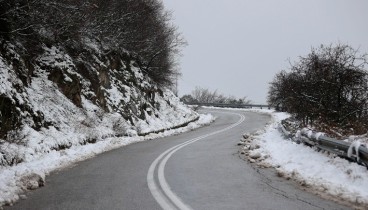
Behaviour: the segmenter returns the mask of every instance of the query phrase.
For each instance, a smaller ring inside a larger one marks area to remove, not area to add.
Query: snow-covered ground
[[[252,162],[256,162],[260,166],[267,167],[271,166],[277,169],[277,174],[288,179],[294,179],[304,186],[319,194],[328,195],[339,200],[343,200],[355,203],[359,206],[363,206],[368,204],[368,170],[364,167],[341,158],[330,155],[326,152],[319,152],[315,149],[301,144],[286,140],[282,135],[278,129],[278,125],[282,119],[289,117],[289,114],[275,112],[268,110],[257,110],[257,112],[269,113],[272,117],[271,124],[264,129],[249,137],[252,146],[248,145],[245,146],[249,157],[254,157]]]
[[[368,204],[368,170],[364,167],[347,161],[338,157],[332,156],[327,153],[317,151],[313,148],[284,139],[278,128],[280,121],[290,116],[285,113],[279,113],[272,110],[250,109],[249,111],[271,114],[273,120],[266,128],[255,133],[248,137],[248,139],[251,145],[244,146],[250,159],[261,167],[267,167],[271,166],[277,169],[277,174],[288,179],[293,179],[297,181],[302,185],[316,192],[332,196],[338,199],[355,203],[361,206]],[[153,133],[146,136],[119,137],[110,137],[92,144],[80,145],[74,145],[68,149],[46,153],[38,157],[11,167],[2,167],[0,171],[0,206],[7,203],[11,203],[23,197],[22,193],[27,189],[37,188],[44,180],[46,175],[53,171],[75,164],[76,162],[90,158],[100,153],[133,143],[171,135],[191,130],[211,122],[215,119],[210,115],[200,115],[200,119],[183,128],[172,130],[168,130],[162,133],[156,134]],[[172,124],[179,124],[183,122],[179,121]]]
[[[10,204],[23,197],[22,193],[27,189],[34,189],[42,185],[45,180],[45,176],[55,170],[61,169],[72,165],[79,161],[85,160],[103,152],[114,149],[134,143],[164,137],[192,130],[210,123],[215,119],[211,114],[202,114],[197,121],[191,123],[184,127],[172,130],[168,130],[158,134],[152,133],[145,136],[121,137],[122,138],[114,137],[105,139],[92,144],[80,145],[75,145],[68,149],[57,151],[53,150],[50,152],[42,155],[37,158],[32,159],[32,161],[21,163],[15,166],[1,167],[0,170],[0,207],[5,204]],[[178,125],[182,122],[178,121],[173,123]]]
[[[19,198],[25,189],[35,189],[44,184],[45,176],[52,171],[64,167],[102,152],[132,143],[174,134],[192,129],[208,123],[214,119],[209,115],[200,115],[185,105],[169,90],[154,83],[138,66],[130,55],[108,55],[97,49],[86,49],[91,57],[84,59],[71,57],[64,48],[53,46],[49,47],[45,46],[42,52],[32,66],[32,75],[29,74],[27,63],[19,54],[15,45],[8,43],[5,50],[0,53],[0,96],[1,100],[0,109],[0,207],[5,204],[10,204]],[[185,128],[173,129],[186,126]]]
[[[240,144],[245,144],[242,152],[249,157],[247,159],[261,167],[274,167],[278,175],[298,182],[303,186],[320,195],[329,197],[335,200],[346,201],[356,205],[355,207],[359,209],[367,209],[368,201],[368,171],[365,167],[338,157],[331,155],[327,152],[320,152],[315,149],[302,144],[298,144],[292,141],[285,139],[278,128],[281,120],[288,118],[289,114],[266,109],[247,109],[221,108],[207,107],[207,108],[231,110],[236,111],[246,111],[262,113],[271,115],[272,119],[269,125],[253,134],[245,134],[245,140]]]

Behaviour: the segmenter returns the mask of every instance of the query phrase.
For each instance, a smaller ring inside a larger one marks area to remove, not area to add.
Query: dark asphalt
[[[248,163],[239,158],[237,145],[243,133],[255,131],[263,127],[271,118],[266,115],[249,112],[242,112],[246,118],[242,124],[228,131],[204,139],[189,145],[176,152],[168,161],[165,170],[165,177],[173,192],[187,204],[194,209],[281,209],[348,209],[348,208],[326,200],[302,190],[294,183],[276,176],[272,169],[260,171],[254,168]],[[147,172],[153,160],[166,150],[176,145],[199,136],[225,128],[239,120],[238,116],[222,113],[213,113],[219,118],[209,126],[190,132],[175,136],[134,144],[99,155],[94,158],[79,163],[75,166],[52,174],[46,178],[46,187],[27,193],[27,199],[19,201],[12,207],[8,207],[4,209],[32,209],[37,210],[48,209],[52,210],[63,209],[129,209],[133,210],[144,209],[154,210],[160,208],[151,194],[147,185]]]

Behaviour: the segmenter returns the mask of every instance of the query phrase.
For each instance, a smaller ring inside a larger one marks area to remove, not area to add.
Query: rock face
[[[30,157],[40,153],[47,153],[53,150],[60,150],[68,148],[74,145],[81,145],[102,140],[107,137],[118,136],[131,136],[174,127],[197,118],[198,114],[182,104],[172,92],[154,84],[144,71],[139,68],[139,61],[128,53],[119,53],[112,51],[105,52],[102,46],[87,40],[78,52],[69,52],[61,47],[45,44],[37,55],[28,60],[26,50],[19,44],[0,40],[0,165],[13,165],[23,161]]]

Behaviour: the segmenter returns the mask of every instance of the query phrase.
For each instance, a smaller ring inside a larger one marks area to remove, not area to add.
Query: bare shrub
[[[347,45],[337,44],[338,45],[321,46],[318,48],[312,48],[312,52],[304,57],[300,57],[298,61],[291,65],[289,71],[282,71],[276,75],[270,86],[268,97],[269,104],[287,111],[293,114],[305,124],[312,124],[316,121],[346,129],[354,128],[359,132],[364,132],[360,130],[368,124],[368,75],[366,70],[367,62],[367,58],[366,54],[359,54],[358,51]]]

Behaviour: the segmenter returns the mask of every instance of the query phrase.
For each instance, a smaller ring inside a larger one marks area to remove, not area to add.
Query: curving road
[[[252,112],[216,111],[207,110],[219,118],[209,126],[190,132],[175,136],[134,144],[102,154],[92,159],[79,163],[78,166],[60,171],[49,176],[45,187],[27,194],[28,199],[19,202],[13,206],[4,209],[53,209],[147,209],[151,210],[164,209],[262,209],[349,209],[333,202],[322,199],[314,195],[301,190],[292,182],[277,177],[271,169],[259,171],[239,158],[237,143],[243,133],[255,131],[263,127],[270,120],[269,116]]]

